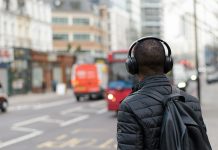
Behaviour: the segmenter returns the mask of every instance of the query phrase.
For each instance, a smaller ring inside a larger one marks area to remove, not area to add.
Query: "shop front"
[[[69,85],[70,81],[70,78],[71,68],[74,61],[74,58],[70,56],[61,55],[53,52],[46,52],[48,53],[42,52],[33,51],[31,52],[32,62],[32,91],[34,92],[38,92],[55,91],[56,89],[57,84],[62,83],[66,83],[64,84]]]
[[[8,87],[9,89],[8,82],[9,82],[8,79],[9,81],[8,75],[9,73],[8,72],[10,65],[10,64],[14,59],[13,49],[11,48],[0,48],[0,83],[4,91],[8,94]]]
[[[29,93],[27,92],[31,91],[31,73],[30,54],[30,49],[20,48],[14,48],[14,61],[10,63],[9,72],[9,95],[20,94]]]
[[[58,57],[58,62],[59,60],[62,70],[62,82],[65,83],[67,88],[71,88],[71,84],[70,82],[71,78],[72,66],[75,62],[75,57],[71,55],[65,55],[63,54]]]

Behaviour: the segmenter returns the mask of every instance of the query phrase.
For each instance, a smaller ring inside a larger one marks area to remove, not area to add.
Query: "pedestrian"
[[[46,92],[46,87],[47,89],[46,84],[47,83],[43,80],[41,88],[42,88],[42,91],[43,93]]]
[[[54,93],[56,91],[57,81],[56,80],[52,80],[52,89]]]
[[[171,55],[171,51],[169,45],[164,41],[160,39],[153,37],[146,37],[138,40],[132,44],[129,50],[128,57],[126,63],[126,67],[128,72],[136,76],[139,82],[139,83],[135,85],[131,94],[124,99],[121,103],[118,111],[117,136],[118,145],[117,150],[160,150],[165,149],[159,145],[161,145],[161,140],[163,124],[164,120],[163,119],[164,111],[166,111],[162,102],[164,102],[164,99],[158,100],[152,96],[147,93],[157,93],[163,97],[166,97],[172,94],[174,89],[166,75],[173,67],[173,61]],[[184,104],[190,106],[202,126],[205,133],[206,129],[202,116],[201,111],[200,104],[198,99],[188,94],[183,91],[179,91],[179,92],[185,100]],[[165,140],[170,139],[175,137],[167,137]],[[170,145],[175,143],[172,144],[173,141],[169,141]],[[177,148],[170,150],[179,150]],[[169,130],[172,129],[168,126]]]

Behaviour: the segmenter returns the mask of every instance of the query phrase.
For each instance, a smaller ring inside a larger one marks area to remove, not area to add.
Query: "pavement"
[[[69,89],[64,93],[66,94],[58,94],[54,92],[37,93],[31,93],[31,92],[27,94],[23,94],[15,95],[9,97],[9,103],[13,105],[13,104],[22,103],[27,103],[38,102],[42,102],[53,99],[66,99],[72,97],[74,97],[72,90],[73,89]]]
[[[218,150],[218,144],[217,140],[218,136],[218,99],[218,83],[211,84],[207,85],[206,84],[204,81],[202,84],[202,100],[202,111],[204,119],[204,121],[206,125],[209,139],[211,143],[213,150]]]
[[[201,87],[202,95],[201,93],[202,98],[201,102],[202,106],[202,111],[204,119],[204,121],[206,125],[209,139],[214,150],[218,150],[218,144],[217,140],[218,136],[218,110],[218,83],[210,84],[205,83],[207,82],[202,81],[201,83],[202,85],[202,89]],[[52,92],[37,94],[31,93],[24,95],[18,95],[9,97],[9,100],[11,104],[14,104],[22,102],[28,102],[45,101],[49,99],[64,98],[68,98],[73,96],[72,90],[68,90],[65,95],[56,95],[58,94]],[[193,95],[196,95],[196,92],[194,92]]]

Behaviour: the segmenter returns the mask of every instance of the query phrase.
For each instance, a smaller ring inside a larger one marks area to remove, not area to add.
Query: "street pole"
[[[201,101],[201,87],[200,76],[199,67],[198,52],[198,37],[197,22],[197,14],[196,9],[197,5],[196,7],[197,3],[196,0],[193,0],[193,9],[194,23],[194,27],[195,41],[195,45],[194,43],[195,47],[195,62],[196,66],[197,78],[197,95],[199,99],[200,103]]]

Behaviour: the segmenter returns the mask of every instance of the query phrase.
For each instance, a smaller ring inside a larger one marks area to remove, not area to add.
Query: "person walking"
[[[135,75],[138,79],[139,83],[135,85],[131,94],[124,99],[121,103],[118,112],[117,121],[117,140],[118,144],[117,149],[120,150],[159,150],[165,148],[161,148],[161,138],[163,121],[163,117],[165,109],[161,102],[152,96],[147,93],[160,93],[156,95],[160,95],[166,97],[173,93],[173,88],[170,81],[166,75],[171,70],[173,66],[173,62],[171,54],[171,50],[168,44],[164,41],[158,38],[152,37],[145,37],[138,40],[131,45],[129,50],[128,57],[126,61],[126,65],[127,71],[131,74]],[[179,91],[179,92],[185,100],[185,104],[189,106],[192,109],[203,128],[206,132],[206,127],[203,120],[199,100],[183,91]]]

